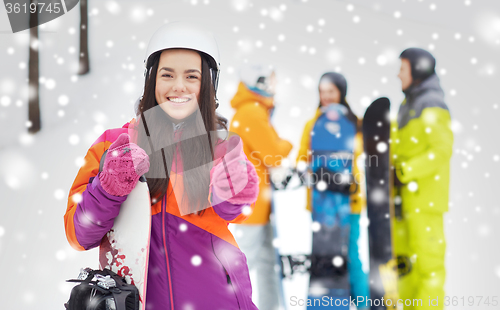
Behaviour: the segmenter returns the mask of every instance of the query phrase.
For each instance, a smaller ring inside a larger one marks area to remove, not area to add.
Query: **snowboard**
[[[150,241],[151,223],[151,206],[149,190],[145,178],[142,176],[136,186],[127,197],[124,203],[121,205],[119,215],[115,218],[113,228],[102,238],[99,250],[99,265],[101,270],[106,268],[111,270],[120,276],[125,278],[128,283],[134,285],[138,288],[140,297],[140,309],[145,310]],[[104,162],[104,154],[100,163]]]
[[[309,213],[303,205],[297,202],[306,200],[306,193],[303,181],[299,177],[298,173],[292,169],[284,169],[287,170],[285,178],[278,178],[279,182],[275,182],[273,173],[271,173],[272,195],[271,215],[270,218],[274,235],[273,245],[275,249],[275,269],[277,273],[280,295],[279,299],[280,305],[280,309],[292,309],[286,301],[294,297],[303,299],[306,296],[300,296],[297,287],[303,286],[306,289],[308,278],[309,255],[311,247],[310,231],[311,221],[309,217]]]
[[[322,113],[316,121],[311,134],[311,143],[312,159],[310,163],[310,168],[313,177],[312,198],[312,219],[313,223],[312,248],[310,259],[310,279],[308,297],[312,305],[306,309],[323,309],[322,302],[326,296],[331,305],[335,304],[338,309],[349,309],[350,295],[350,280],[348,266],[351,212],[350,199],[350,190],[353,179],[352,174],[352,169],[354,153],[354,140],[356,133],[356,126],[346,117],[347,109],[339,104],[332,104],[322,108]],[[333,184],[338,185],[336,189],[327,188]]]
[[[277,219],[276,210],[274,205],[274,201],[271,201],[271,211],[270,220],[273,230],[273,245],[275,253],[275,258],[276,262],[275,267],[275,275],[278,293],[278,301],[280,310],[285,310],[286,308],[285,297],[282,279],[283,269],[282,270],[281,258],[278,244],[276,244],[279,240],[278,230],[277,225]]]
[[[395,309],[397,304],[397,266],[394,254],[392,231],[392,223],[395,215],[392,200],[392,174],[390,170],[390,150],[389,146],[390,132],[390,100],[384,97],[374,101],[366,110],[363,121],[363,134],[365,153],[365,167],[367,191],[367,214],[369,221],[368,231],[369,239],[370,267],[370,295],[373,300],[384,298],[384,303],[377,306],[373,302],[371,310]],[[392,306],[388,305],[387,299],[392,299]]]

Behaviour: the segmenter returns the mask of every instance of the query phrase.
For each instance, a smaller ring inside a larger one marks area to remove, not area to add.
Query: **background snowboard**
[[[390,151],[389,147],[390,129],[390,100],[384,97],[376,100],[367,108],[363,121],[363,135],[366,158],[366,164],[365,168],[367,187],[367,215],[370,223],[368,227],[370,260],[370,294],[372,300],[384,298],[384,305],[387,299],[392,299],[392,305],[396,305],[397,299],[397,266],[394,256],[391,221],[394,217],[394,207],[391,202],[392,188],[392,176],[390,169]],[[382,310],[386,307],[379,304],[379,306],[372,305],[371,310]],[[388,310],[396,307],[387,306]]]
[[[277,217],[274,204],[275,204],[274,199],[271,203],[271,213],[270,220],[273,230],[273,235],[274,237],[273,244],[275,251],[275,260],[276,258],[275,270],[278,288],[279,297],[278,295],[280,309],[286,309],[286,305],[283,285],[282,280],[282,276],[283,272],[282,268],[281,259],[279,248],[279,238],[277,224]]]
[[[287,185],[276,186],[273,182],[273,195],[271,221],[273,226],[274,238],[273,244],[277,253],[276,269],[278,274],[280,288],[284,297],[283,303],[280,303],[280,309],[294,309],[291,303],[297,296],[298,291],[306,290],[308,286],[309,278],[308,268],[310,263],[309,258],[311,251],[311,221],[310,212],[306,209],[304,204],[307,198],[306,189],[295,172],[291,178],[287,181]],[[296,288],[298,282],[300,290]]]
[[[124,277],[128,283],[136,286],[139,291],[141,302],[141,309],[145,309],[145,304],[150,243],[151,221],[151,206],[149,190],[145,178],[141,177],[139,181],[120,208],[119,215],[115,218],[113,228],[102,238],[99,250],[99,261],[100,269],[108,268],[120,276]],[[101,159],[102,164],[104,161],[105,153]]]

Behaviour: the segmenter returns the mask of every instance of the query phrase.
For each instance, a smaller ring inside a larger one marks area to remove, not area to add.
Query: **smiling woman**
[[[218,48],[213,36],[207,32],[182,23],[170,23],[160,28],[153,36],[147,49],[144,94],[136,109],[137,118],[121,128],[108,130],[94,143],[85,158],[86,164],[79,172],[71,190],[70,197],[80,193],[83,198],[78,201],[69,199],[65,217],[66,233],[71,245],[78,250],[87,250],[99,245],[102,238],[111,228],[123,202],[136,184],[141,174],[146,177],[151,199],[151,235],[145,309],[257,309],[251,300],[252,292],[246,260],[228,228],[228,223],[241,223],[248,217],[258,194],[258,178],[254,167],[244,155],[241,139],[234,135],[227,141],[217,139],[217,127],[226,128],[225,121],[216,114],[216,94],[219,69]],[[105,157],[103,170],[99,172],[99,162],[104,152],[115,148],[124,148],[127,152],[109,152],[114,155]],[[140,158],[142,170],[136,168],[136,158]],[[113,169],[108,169],[107,160],[114,161]],[[87,215],[93,215],[91,223]]]
[[[171,49],[161,52],[156,81],[155,97],[163,111],[174,119],[178,121],[183,119],[190,115],[197,109],[201,83],[201,57],[199,53],[193,50],[181,49]]]

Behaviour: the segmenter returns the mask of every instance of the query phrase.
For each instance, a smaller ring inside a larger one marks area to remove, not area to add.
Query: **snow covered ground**
[[[373,98],[386,95],[392,100],[394,113],[403,99],[398,78],[399,54],[405,47],[416,46],[429,49],[438,59],[437,68],[454,121],[455,138],[449,212],[446,216],[447,254],[447,295],[459,297],[459,304],[448,309],[472,309],[467,304],[471,295],[475,301],[474,309],[499,309],[483,302],[486,297],[500,296],[500,251],[495,240],[499,235],[500,205],[496,196],[500,183],[499,107],[500,3],[496,0],[391,0],[385,1],[341,0],[270,0],[94,1],[89,2],[89,30],[91,69],[90,75],[77,76],[79,7],[40,27],[40,67],[42,131],[34,136],[27,135],[27,93],[28,31],[12,34],[4,7],[0,8],[0,270],[2,277],[0,287],[1,309],[62,309],[72,286],[63,281],[77,276],[80,266],[97,267],[97,251],[77,252],[70,248],[65,238],[63,220],[68,192],[88,147],[105,129],[120,126],[134,116],[133,104],[140,94],[143,81],[143,58],[149,37],[164,22],[184,20],[200,23],[214,32],[220,45],[222,68],[219,91],[220,113],[229,118],[233,115],[229,102],[237,87],[239,65],[246,61],[274,64],[278,77],[277,106],[273,121],[279,133],[296,145],[290,158],[294,159],[305,122],[312,117],[318,102],[317,83],[323,71],[341,71],[349,81],[348,100],[359,117]],[[289,216],[283,222],[288,232],[299,226],[298,234],[282,246],[307,248],[308,221],[304,209],[305,201],[289,200]],[[306,278],[285,285],[289,295],[305,296]],[[485,296],[479,306],[479,296]]]

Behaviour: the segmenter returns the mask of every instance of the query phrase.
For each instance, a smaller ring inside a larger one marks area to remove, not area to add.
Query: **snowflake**
[[[321,227],[321,224],[320,223],[315,221],[315,222],[312,223],[311,228],[313,232],[316,232],[320,231]]]
[[[118,3],[114,1],[107,1],[105,5],[107,10],[112,14],[114,15],[118,14],[121,10],[121,9]]]
[[[274,21],[278,22],[282,20],[284,16],[283,17],[283,12],[279,9],[274,7],[270,9],[270,16]]]
[[[388,147],[386,143],[384,142],[379,142],[376,147],[378,152],[381,153],[385,153],[387,151]]]
[[[242,213],[244,215],[249,216],[253,212],[251,207],[249,206],[245,206],[244,208],[243,206]]]
[[[82,157],[77,157],[75,160],[75,165],[79,168],[85,165],[86,162],[84,158]]]
[[[326,182],[322,180],[320,181],[316,184],[316,186],[317,190],[321,192],[325,191],[327,188],[328,187]]]
[[[11,103],[11,98],[8,96],[2,96],[0,99],[0,105],[5,106],[3,107],[8,107]]]
[[[302,86],[306,88],[307,89],[313,89],[315,85],[315,81],[308,75],[306,75],[301,78],[301,82]]]
[[[19,141],[21,145],[26,146],[31,145],[34,141],[34,135],[29,133],[22,133],[19,137]]]
[[[80,139],[78,135],[74,134],[69,137],[69,143],[72,145],[77,145],[80,141]]]
[[[64,190],[60,189],[56,189],[54,193],[54,195],[55,199],[60,200],[61,200],[65,197],[65,193]]]
[[[198,267],[196,266],[200,266],[202,262],[202,258],[198,255],[194,255],[191,259],[191,263],[192,265]]]
[[[58,99],[58,103],[62,106],[66,106],[69,102],[69,100],[68,96],[64,95],[60,95]]]
[[[413,192],[417,191],[418,187],[418,184],[416,182],[412,181],[413,182],[408,183],[407,187],[409,188],[407,189],[411,192]]]
[[[244,11],[249,5],[249,1],[247,0],[232,0],[232,4],[233,8],[237,11]]]
[[[384,55],[379,55],[376,60],[378,65],[382,66],[386,65],[388,61],[386,56]]]
[[[47,79],[44,84],[47,89],[51,90],[55,88],[56,86],[56,82],[52,79]]]
[[[133,8],[131,12],[130,11],[130,16],[133,21],[137,23],[140,23],[146,20],[147,16],[147,14],[146,10],[142,7],[138,6],[138,7]]]
[[[336,268],[341,267],[344,263],[344,259],[340,256],[335,256],[332,261],[332,263]]]
[[[362,97],[360,102],[363,107],[368,107],[370,105],[371,101],[370,97],[366,96],[365,96],[363,97]]]
[[[65,260],[67,256],[65,251],[64,250],[60,250],[56,252],[55,256],[57,260],[61,261]]]

